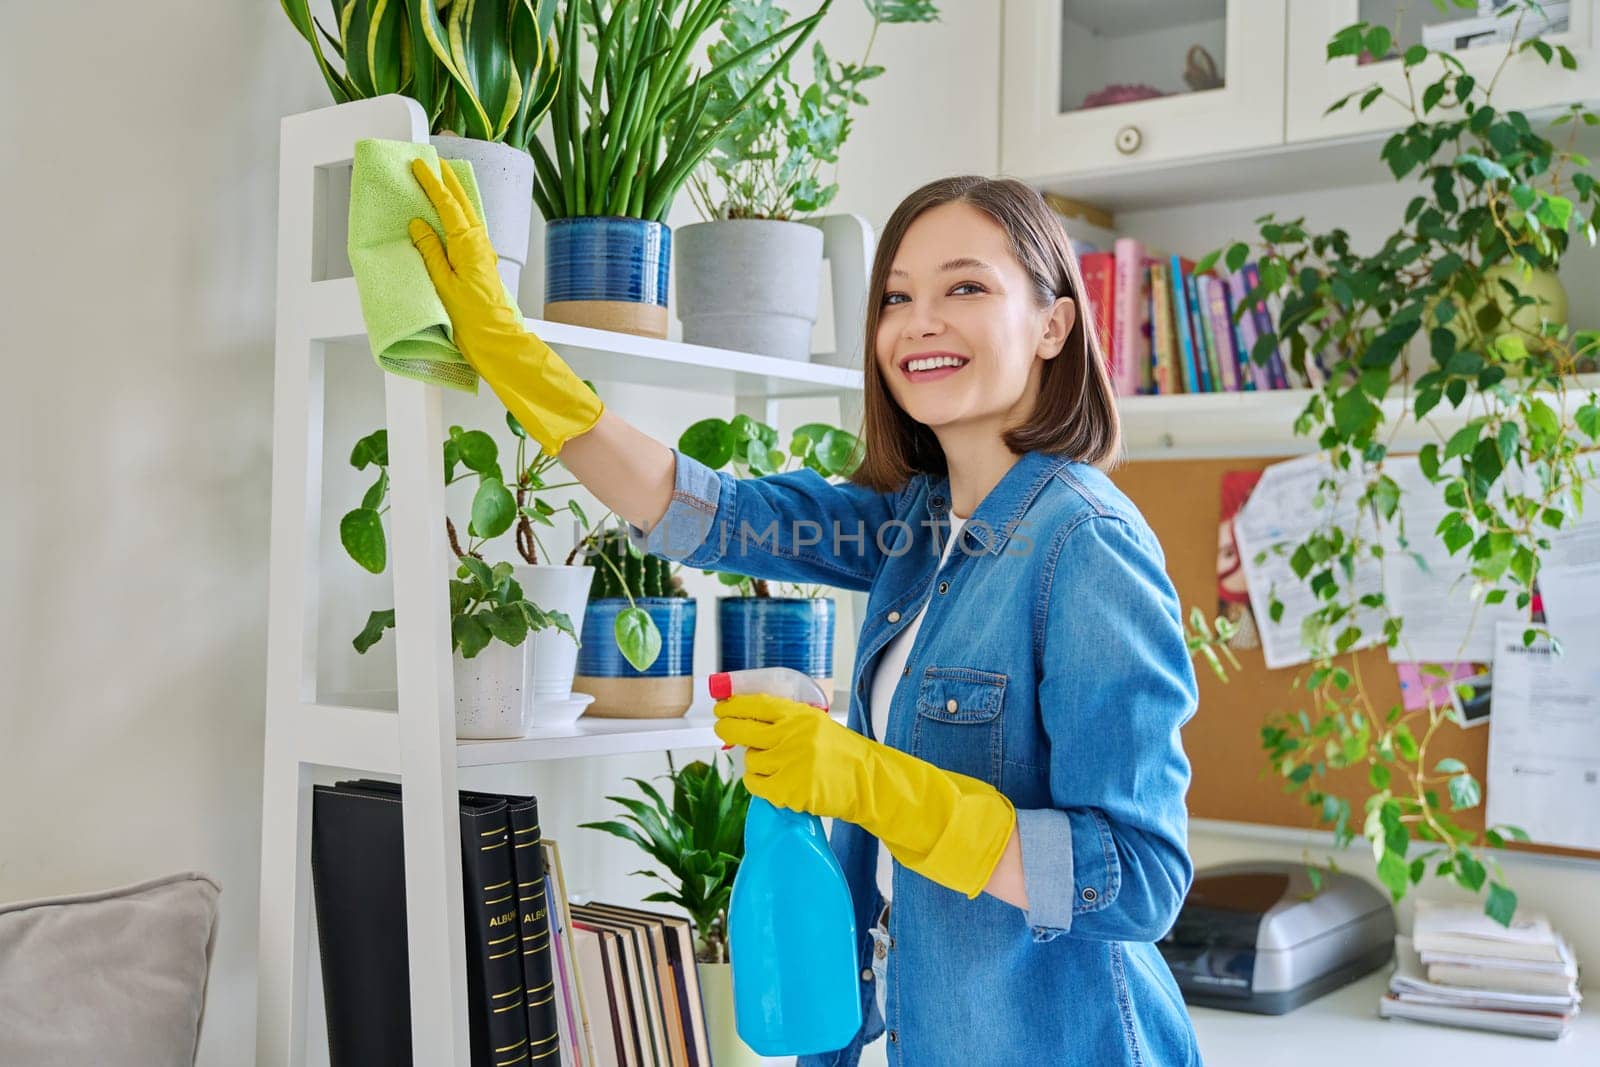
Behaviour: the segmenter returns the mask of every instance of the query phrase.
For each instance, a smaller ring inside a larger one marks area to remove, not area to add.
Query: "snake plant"
[[[309,0],[280,0],[287,17],[308,43],[336,103],[395,93],[416,99],[428,115],[431,131],[505,143],[525,152],[556,95],[559,78],[552,33],[557,0],[334,0],[338,34],[331,33],[311,13]],[[323,50],[323,41],[343,65],[341,71]]]
[[[816,12],[700,72],[692,64],[701,41],[730,6],[730,0],[568,0],[555,26],[561,65],[575,76],[581,40],[591,43],[596,59],[588,86],[573,75],[560,80],[552,112],[553,151],[535,139],[526,144],[536,163],[535,201],[545,218],[616,216],[664,222],[675,195],[743,106],[756,97],[807,41],[834,0],[822,0]],[[735,72],[758,67],[776,47],[792,38],[787,47],[719,119],[708,110],[714,90]]]

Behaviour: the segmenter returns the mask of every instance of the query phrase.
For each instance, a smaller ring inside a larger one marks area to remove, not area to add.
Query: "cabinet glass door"
[[[1113,178],[1133,167],[1155,167],[1174,162],[1282,144],[1286,0],[1004,0],[1001,166],[1007,173],[1043,184],[1095,174]]]
[[[1226,84],[1227,0],[1059,0],[1062,9],[1060,24],[1060,111],[1065,112],[1223,88]]]
[[[1494,84],[1494,107],[1532,112],[1600,96],[1600,52],[1597,48],[1596,15],[1600,0],[1542,0],[1536,11],[1522,0],[1449,0],[1442,11],[1430,0],[1290,0],[1287,139],[1296,142],[1400,128],[1412,121],[1407,109],[1395,101],[1409,99],[1401,56],[1416,45],[1450,53],[1482,88]],[[1343,28],[1359,21],[1389,30],[1391,42],[1386,55],[1326,57],[1328,41]],[[1505,62],[1508,50],[1534,35],[1571,51],[1578,69],[1564,70],[1559,59],[1548,66],[1532,51],[1519,52]],[[1333,114],[1323,114],[1337,99],[1377,84],[1390,93],[1362,112],[1354,100]],[[1440,75],[1440,61],[1431,59],[1412,71],[1413,84],[1432,84]]]

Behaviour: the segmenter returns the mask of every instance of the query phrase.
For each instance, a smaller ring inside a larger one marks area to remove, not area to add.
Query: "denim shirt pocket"
[[[973,777],[999,787],[1001,778],[1004,694],[1008,678],[1006,674],[958,666],[926,666],[919,685],[911,749],[912,754],[945,769]]]

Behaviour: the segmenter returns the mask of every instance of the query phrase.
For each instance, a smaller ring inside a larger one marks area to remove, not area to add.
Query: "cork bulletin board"
[[[1190,816],[1293,828],[1326,828],[1300,793],[1286,794],[1282,777],[1269,772],[1258,734],[1263,723],[1281,713],[1307,707],[1306,690],[1291,683],[1309,669],[1304,665],[1268,671],[1260,647],[1233,650],[1241,669],[1229,669],[1230,681],[1222,683],[1202,660],[1196,663],[1200,694],[1199,711],[1184,729],[1184,743],[1192,765]],[[1130,461],[1113,472],[1111,478],[1139,507],[1161,542],[1186,620],[1197,604],[1211,621],[1219,614],[1219,544],[1225,480],[1232,500],[1237,500],[1240,483],[1279,459],[1270,457]],[[1487,724],[1465,729],[1453,723],[1442,724],[1429,746],[1428,764],[1450,755],[1463,761],[1486,788]],[[1375,707],[1383,711],[1402,700],[1399,678],[1384,646],[1357,652],[1357,666]],[[1363,770],[1330,776],[1324,789],[1350,800],[1355,820],[1361,819],[1361,800],[1370,790]],[[1597,859],[1600,853],[1547,845],[1511,843],[1509,848]],[[1451,814],[1461,826],[1482,828],[1485,809],[1482,803],[1476,808]]]

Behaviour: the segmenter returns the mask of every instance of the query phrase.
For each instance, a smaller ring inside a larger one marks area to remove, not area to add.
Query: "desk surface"
[[[1390,967],[1385,966],[1360,980],[1282,1016],[1259,1016],[1193,1006],[1190,1011],[1207,1067],[1224,1067],[1269,1062],[1291,1050],[1296,1067],[1411,1067],[1431,1063],[1512,1064],[1528,1067],[1600,1064],[1600,1006],[1588,1003],[1565,1038],[1555,1041],[1379,1018],[1376,1005],[1387,985]]]

